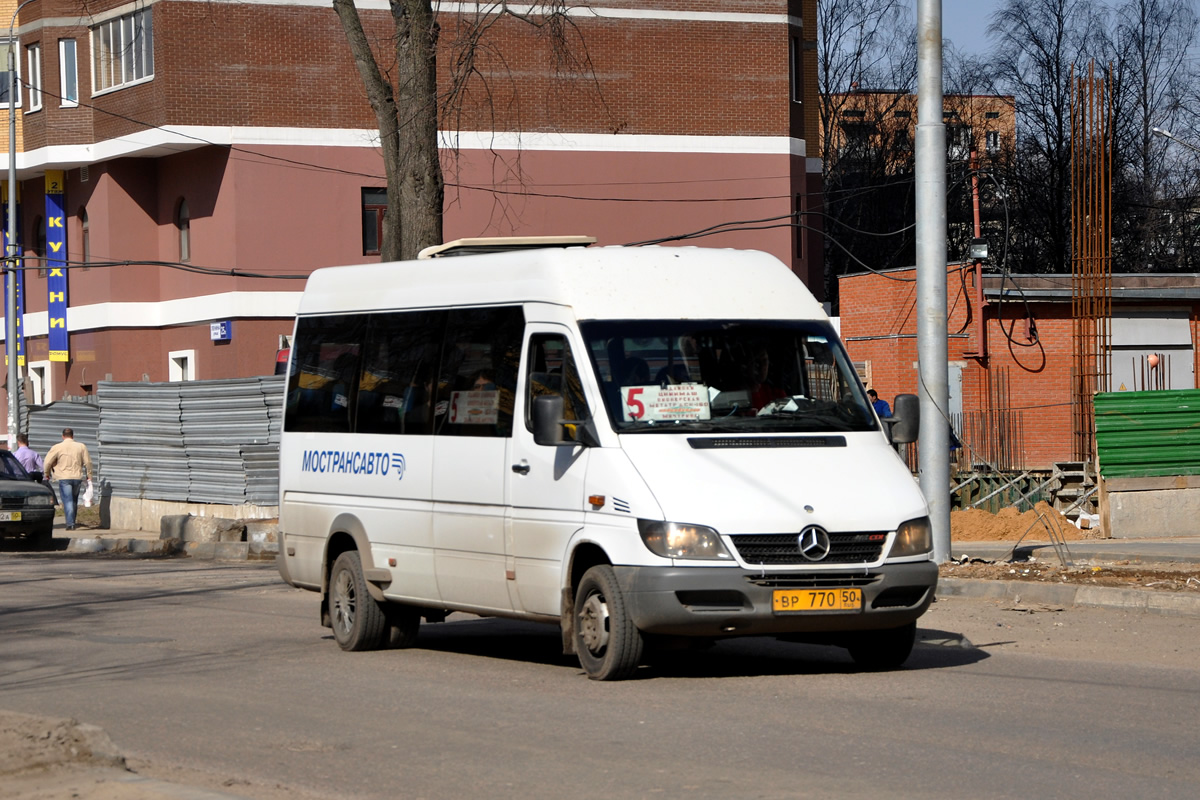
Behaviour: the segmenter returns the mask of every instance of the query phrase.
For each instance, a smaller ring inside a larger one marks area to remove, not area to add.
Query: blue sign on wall
[[[230,319],[221,321],[210,323],[210,339],[214,341],[230,341],[232,338],[232,325]]]
[[[47,170],[45,175],[46,229],[46,264],[48,303],[48,336],[49,360],[66,362],[69,358],[69,335],[67,325],[67,294],[68,288],[66,262],[66,241],[64,205],[65,182],[63,170]]]

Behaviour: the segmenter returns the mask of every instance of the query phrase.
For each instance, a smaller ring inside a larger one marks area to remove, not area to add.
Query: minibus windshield
[[[633,320],[584,321],[580,326],[611,422],[619,433],[704,431],[737,432],[841,432],[877,430],[878,424],[859,379],[829,324],[817,321]]]

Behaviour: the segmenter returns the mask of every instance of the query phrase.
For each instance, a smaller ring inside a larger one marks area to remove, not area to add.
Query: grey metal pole
[[[16,450],[15,438],[19,425],[19,373],[17,353],[17,260],[19,256],[16,232],[16,205],[17,199],[16,176],[16,112],[15,108],[17,84],[16,71],[16,45],[14,32],[17,15],[25,3],[21,3],[14,12],[10,30],[7,64],[9,73],[8,184],[8,202],[6,255],[5,264],[8,277],[5,309],[5,334],[8,354],[7,373],[7,438],[9,451]]]
[[[946,149],[943,119],[942,55],[942,0],[918,0],[918,121],[915,144],[916,196],[916,262],[918,325],[917,329],[919,392],[921,403],[919,449],[920,486],[930,509],[935,562],[946,562],[950,553],[950,506],[946,274],[947,257],[946,170]]]

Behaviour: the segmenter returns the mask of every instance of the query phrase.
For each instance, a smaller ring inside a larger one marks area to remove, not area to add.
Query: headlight
[[[34,494],[26,497],[26,507],[33,507],[54,506],[54,498],[48,494]]]
[[[664,557],[682,559],[731,559],[717,532],[709,527],[668,522],[638,519],[639,532],[646,546],[651,552]]]
[[[929,552],[932,548],[932,539],[930,522],[927,516],[905,522],[898,527],[895,540],[890,555],[894,557],[920,555]]]

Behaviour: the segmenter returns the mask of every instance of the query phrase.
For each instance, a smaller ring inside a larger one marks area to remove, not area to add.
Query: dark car
[[[49,487],[34,480],[11,452],[0,450],[0,539],[23,537],[36,549],[48,549],[51,543],[55,504],[55,496]]]

